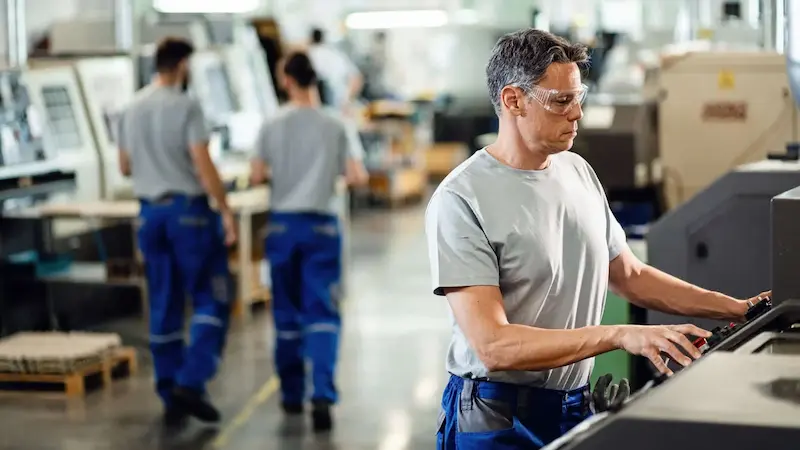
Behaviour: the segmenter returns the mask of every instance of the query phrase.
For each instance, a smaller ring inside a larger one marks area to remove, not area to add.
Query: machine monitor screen
[[[209,105],[212,109],[210,113],[216,116],[224,116],[234,112],[235,108],[235,104],[229,78],[222,64],[214,64],[209,66],[205,70],[205,75],[207,79],[208,86],[208,90],[210,94]]]
[[[72,100],[66,87],[62,85],[50,85],[42,87],[42,93],[48,121],[53,138],[58,149],[63,150],[73,149],[82,145],[82,140],[80,135],[80,131]]]
[[[0,165],[9,165],[34,162],[46,159],[42,138],[41,127],[36,111],[31,105],[27,89],[19,81],[19,72],[5,72],[0,74]]]
[[[729,19],[733,18],[740,19],[742,18],[741,3],[740,1],[727,1],[723,3],[723,16],[725,19]]]

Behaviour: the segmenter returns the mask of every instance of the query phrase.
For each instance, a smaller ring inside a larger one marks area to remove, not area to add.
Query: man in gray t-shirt
[[[743,301],[693,286],[641,263],[627,247],[624,232],[611,213],[603,189],[591,167],[580,156],[569,152],[582,114],[581,105],[588,89],[581,82],[580,67],[589,61],[585,48],[540,30],[528,29],[504,36],[497,42],[487,68],[488,88],[501,124],[496,142],[479,151],[448,175],[435,192],[426,210],[426,229],[435,295],[446,296],[453,314],[453,333],[446,363],[451,378],[444,392],[437,435],[441,449],[541,448],[590,415],[588,383],[595,355],[619,348],[649,358],[662,373],[670,373],[659,354],[663,352],[684,366],[691,361],[678,347],[695,359],[701,355],[685,335],[709,336],[707,332],[691,325],[663,326],[600,326],[608,285],[636,305],[689,316],[741,319],[756,298]]]
[[[343,176],[352,184],[364,184],[368,177],[361,163],[362,149],[356,132],[341,120],[320,108],[316,74],[307,55],[296,53],[288,56],[279,69],[279,79],[286,89],[290,102],[278,115],[265,123],[258,134],[252,166],[252,181],[257,184],[266,180],[268,170],[271,182],[270,217],[264,251],[270,264],[273,315],[276,329],[275,364],[281,383],[282,405],[286,414],[302,413],[305,396],[305,360],[311,360],[313,388],[311,399],[313,404],[312,417],[315,430],[324,431],[332,428],[330,406],[337,401],[337,391],[334,383],[340,321],[338,307],[341,272],[341,238],[338,220],[331,207],[338,179]]]
[[[158,45],[155,57],[157,75],[153,83],[139,92],[120,118],[117,140],[119,147],[121,172],[132,177],[134,191],[141,204],[138,242],[144,258],[149,298],[150,336],[157,390],[165,405],[165,419],[168,425],[180,425],[188,414],[207,422],[220,421],[219,413],[205,397],[205,385],[215,375],[225,339],[230,309],[229,275],[226,244],[231,245],[236,238],[234,220],[226,201],[226,193],[208,153],[209,134],[200,105],[185,94],[189,68],[189,59],[194,50],[190,43],[177,39],[166,39]],[[192,300],[191,342],[186,346],[184,340],[184,313],[187,294]],[[219,213],[211,209],[208,196],[215,200]]]

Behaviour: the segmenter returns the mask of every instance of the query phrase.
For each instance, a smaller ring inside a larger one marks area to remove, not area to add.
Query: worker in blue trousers
[[[321,109],[317,84],[317,76],[306,53],[293,53],[282,62],[278,78],[289,96],[289,104],[262,126],[258,134],[252,166],[252,183],[258,184],[270,179],[270,215],[265,247],[265,253],[270,265],[276,335],[275,362],[281,385],[283,410],[289,414],[302,414],[305,397],[306,362],[311,362],[312,396],[312,417],[315,431],[325,431],[332,427],[330,408],[338,399],[334,381],[341,321],[338,308],[342,273],[342,243],[339,223],[332,207],[337,181],[344,175],[349,184],[363,184],[369,179],[361,161],[363,149],[353,128],[333,113]]]
[[[194,50],[191,44],[180,39],[165,39],[158,46],[155,56],[156,76],[151,84],[141,90],[122,114],[118,125],[119,163],[121,171],[132,178],[133,189],[141,204],[138,240],[144,258],[149,297],[150,341],[154,364],[157,391],[165,405],[165,420],[168,425],[181,425],[189,415],[206,422],[219,422],[219,412],[207,399],[205,385],[216,373],[227,332],[232,295],[226,247],[236,240],[234,219],[226,201],[226,192],[208,152],[209,131],[199,104],[185,93],[189,80],[189,59]],[[193,312],[188,346],[184,342],[184,312],[187,295],[191,298]],[[211,209],[209,198],[215,201],[218,212]]]
[[[425,214],[433,293],[446,299],[452,313],[452,336],[445,364],[450,376],[443,394],[437,425],[437,449],[538,450],[552,443],[609,402],[619,404],[618,395],[604,392],[610,380],[602,376],[591,395],[589,383],[595,356],[618,349],[647,358],[661,374],[672,375],[661,353],[685,367],[701,355],[686,335],[707,337],[712,334],[691,324],[655,326],[601,325],[608,288],[638,307],[684,316],[734,320],[743,320],[747,310],[770,293],[747,299],[738,299],[689,284],[641,262],[628,247],[626,236],[610,209],[603,186],[590,165],[582,157],[569,151],[577,134],[587,88],[582,82],[581,71],[590,62],[585,47],[538,29],[524,29],[499,38],[486,66],[487,87],[500,124],[496,141],[478,151],[447,176],[433,194]]]

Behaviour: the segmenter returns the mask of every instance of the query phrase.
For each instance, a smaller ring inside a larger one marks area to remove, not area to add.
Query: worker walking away
[[[289,414],[302,414],[305,397],[306,359],[311,363],[313,422],[315,431],[326,431],[332,427],[330,408],[337,400],[334,376],[338,350],[340,326],[339,304],[342,269],[340,225],[332,208],[336,183],[343,174],[349,184],[365,184],[368,176],[361,162],[363,151],[352,130],[344,121],[320,107],[316,74],[307,55],[303,53],[290,54],[281,66],[279,79],[289,97],[289,105],[276,116],[263,125],[257,138],[256,153],[252,163],[252,180],[255,185],[264,182],[269,169],[271,181],[270,218],[264,251],[270,263],[276,336],[275,363],[280,380],[283,410]]]
[[[168,425],[180,425],[190,415],[206,422],[219,422],[219,413],[206,397],[205,385],[216,373],[228,326],[231,294],[226,247],[236,240],[234,219],[226,201],[226,193],[208,151],[209,132],[200,105],[185,93],[189,80],[189,59],[194,50],[191,44],[180,39],[166,39],[159,44],[155,56],[157,74],[152,83],[140,91],[121,117],[118,140],[121,172],[132,177],[134,191],[141,205],[138,241],[144,257],[149,294],[150,345],[153,356],[157,391],[165,404],[165,419]],[[184,312],[186,295],[191,297],[193,309],[188,347],[184,343]],[[209,196],[215,201],[219,213],[211,210]]]
[[[325,33],[320,28],[313,28],[311,35],[311,43],[308,50],[308,56],[312,62],[312,66],[318,75],[318,81],[321,81],[326,99],[326,104],[340,111],[347,111],[360,94],[364,83],[363,76],[357,67],[344,51],[330,44],[325,41]]]

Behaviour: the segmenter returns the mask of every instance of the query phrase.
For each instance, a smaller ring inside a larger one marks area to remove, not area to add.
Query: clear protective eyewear
[[[566,115],[577,105],[583,103],[587,95],[588,89],[588,85],[582,84],[580,89],[565,91],[561,91],[553,89],[549,89],[534,85],[529,94],[535,99],[547,110],[555,114],[562,115]]]

